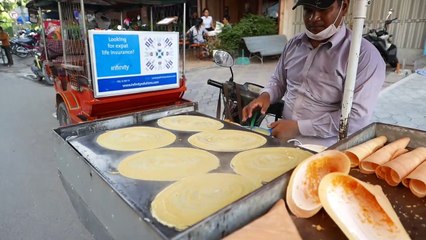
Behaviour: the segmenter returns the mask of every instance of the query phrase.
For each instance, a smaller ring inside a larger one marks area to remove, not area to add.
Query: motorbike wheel
[[[387,60],[387,61],[391,67],[395,68],[396,66],[397,68],[398,61],[397,57],[393,56],[391,58],[390,56]]]
[[[15,48],[15,52],[14,52],[18,57],[25,58],[28,56],[28,50],[25,48],[21,46],[19,46]]]
[[[46,83],[46,84],[50,85],[54,85],[54,82],[47,73],[45,69],[45,67],[44,65],[42,70],[43,74],[43,78]]]
[[[59,121],[59,125],[62,126],[66,126],[71,124],[71,122],[67,108],[64,102],[60,102],[57,107],[57,120]]]

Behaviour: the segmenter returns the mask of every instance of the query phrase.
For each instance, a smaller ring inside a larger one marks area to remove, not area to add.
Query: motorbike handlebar
[[[222,82],[221,84],[220,82],[210,79],[208,79],[207,84],[218,88],[221,89],[223,88]]]
[[[397,20],[398,18],[397,17],[395,18],[390,20],[386,20],[385,23],[385,25],[388,25]]]

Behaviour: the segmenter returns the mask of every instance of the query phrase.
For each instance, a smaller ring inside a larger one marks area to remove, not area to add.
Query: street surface
[[[15,65],[10,68],[0,65],[0,107],[1,111],[0,118],[0,165],[0,240],[7,240],[86,240],[93,239],[91,235],[80,222],[62,185],[58,176],[57,165],[52,148],[52,129],[59,126],[52,114],[55,110],[54,93],[53,87],[36,81],[25,75],[32,73],[29,66],[32,61],[31,56],[23,60],[14,55]]]

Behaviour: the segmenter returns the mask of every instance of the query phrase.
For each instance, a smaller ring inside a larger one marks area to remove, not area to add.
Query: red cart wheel
[[[60,126],[66,126],[71,124],[71,122],[67,108],[64,102],[62,102],[58,104],[57,111],[57,118],[59,122]]]

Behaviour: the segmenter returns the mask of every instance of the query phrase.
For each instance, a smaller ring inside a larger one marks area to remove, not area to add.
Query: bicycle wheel
[[[4,49],[2,48],[0,48],[0,56],[2,63],[2,64],[6,64],[6,57],[5,54],[6,56]]]

